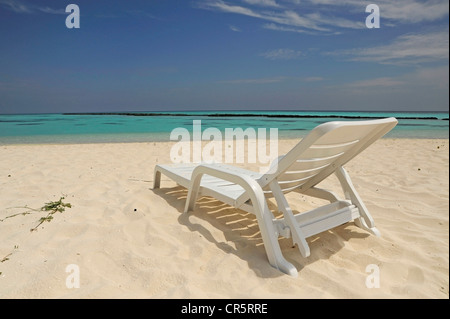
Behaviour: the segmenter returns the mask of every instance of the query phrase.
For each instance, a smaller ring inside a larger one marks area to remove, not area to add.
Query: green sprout
[[[31,232],[36,231],[39,226],[46,221],[49,222],[53,219],[53,214],[60,212],[60,213],[64,212],[66,208],[70,208],[72,207],[70,203],[64,203],[63,201],[64,197],[61,197],[58,201],[46,202],[44,206],[38,209],[31,208],[27,206],[23,207],[17,207],[22,208],[28,209],[28,211],[7,216],[3,219],[0,219],[0,223],[7,219],[20,215],[24,215],[23,216],[37,212],[49,212],[46,216],[40,218],[37,225],[30,230]]]

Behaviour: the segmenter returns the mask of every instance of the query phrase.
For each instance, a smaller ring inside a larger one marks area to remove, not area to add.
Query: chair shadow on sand
[[[150,189],[178,211],[179,215],[177,219],[180,224],[186,226],[191,232],[197,232],[204,238],[215,245],[227,254],[232,254],[247,262],[248,266],[259,276],[265,278],[284,276],[282,272],[275,269],[268,263],[256,217],[252,214],[228,205],[211,197],[200,197],[197,201],[194,212],[183,213],[185,203],[187,196],[187,190],[179,186],[167,188]],[[302,257],[297,246],[293,246],[292,239],[279,237],[279,242],[282,252],[286,259],[296,267],[301,277],[301,270],[319,260],[326,260],[343,248],[349,239],[370,237],[370,234],[355,226],[353,222],[348,222],[342,225],[307,238],[308,243],[311,249],[311,255],[306,258]],[[192,214],[202,219],[224,234],[226,241],[222,242],[217,240],[208,228],[191,221]],[[276,218],[280,215],[276,211],[276,206],[272,200],[267,200],[268,206]],[[295,214],[299,213],[301,208],[297,205],[292,207]]]

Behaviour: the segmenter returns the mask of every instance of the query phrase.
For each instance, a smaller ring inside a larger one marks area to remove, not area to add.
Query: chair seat
[[[224,180],[219,178],[206,175],[202,178],[200,186],[200,195],[205,196],[210,196],[218,199],[228,204],[236,207],[246,201],[240,197],[246,192],[241,186]],[[158,165],[162,173],[176,181],[180,185],[188,189],[190,184],[193,169],[199,165],[197,164],[192,164],[189,163],[185,164],[170,164]],[[235,173],[247,175],[255,179],[261,178],[262,174],[242,168],[224,164],[214,164],[216,167],[225,168]]]

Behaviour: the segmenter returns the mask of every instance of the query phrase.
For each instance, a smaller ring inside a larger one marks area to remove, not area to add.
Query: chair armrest
[[[209,175],[215,177],[240,185],[247,192],[254,195],[258,201],[264,201],[265,197],[261,187],[256,180],[247,175],[238,173],[232,170],[228,170],[226,166],[217,166],[210,164],[200,164],[192,171],[191,182],[188,191],[188,195],[185,208],[185,212],[193,210],[203,175]]]

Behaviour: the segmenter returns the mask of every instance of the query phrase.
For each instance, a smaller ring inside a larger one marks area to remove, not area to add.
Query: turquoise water
[[[262,112],[254,111],[207,111],[203,112],[155,112],[70,114],[54,114],[0,115],[0,144],[70,143],[129,142],[143,142],[170,141],[170,133],[174,128],[182,127],[192,131],[193,120],[201,120],[202,130],[212,126],[224,132],[225,128],[277,128],[279,138],[301,138],[317,125],[328,121],[339,120],[345,121],[370,118],[395,117],[399,118],[399,124],[385,137],[400,138],[449,138],[449,113],[388,113],[366,112],[286,112],[266,111]]]

